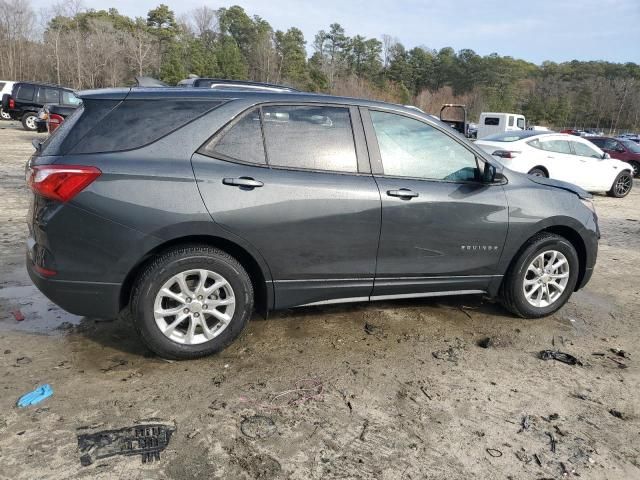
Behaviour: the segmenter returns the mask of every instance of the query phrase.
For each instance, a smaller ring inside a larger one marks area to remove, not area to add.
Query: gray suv
[[[80,92],[83,104],[35,153],[28,163],[27,180],[34,194],[30,212],[27,266],[32,280],[45,295],[72,314],[110,318],[127,311],[147,347],[165,358],[188,359],[220,351],[239,335],[255,309],[260,313],[297,306],[480,293],[497,298],[515,315],[531,318],[552,314],[590,280],[596,259],[599,230],[590,195],[573,185],[511,172],[447,126],[414,109],[366,100],[246,87],[241,89],[139,88]]]

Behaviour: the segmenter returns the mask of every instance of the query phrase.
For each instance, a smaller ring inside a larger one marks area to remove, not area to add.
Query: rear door
[[[339,105],[272,104],[250,109],[217,134],[191,158],[201,194],[215,222],[243,238],[257,248],[269,265],[274,282],[277,308],[341,299],[366,300],[372,291],[380,224],[380,195],[369,168],[361,122],[357,109]]]
[[[381,110],[363,110],[363,117],[374,175],[380,189],[382,201],[382,223],[376,275],[373,297],[384,298],[423,296],[445,292],[484,292],[497,275],[496,269],[506,237],[508,225],[508,211],[505,193],[501,185],[490,185],[479,182],[476,154],[449,134],[417,118]]]

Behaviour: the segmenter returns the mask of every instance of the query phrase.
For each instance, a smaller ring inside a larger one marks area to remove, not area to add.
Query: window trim
[[[372,176],[364,130],[361,117],[357,106],[333,102],[311,102],[272,101],[268,102],[258,102],[243,109],[204,142],[195,152],[207,157],[231,163],[250,166],[267,168],[277,170],[308,172],[347,175]],[[269,161],[269,156],[267,148],[262,108],[271,106],[290,106],[335,107],[347,109],[350,117],[352,134],[357,163],[357,171],[353,172],[286,166],[272,165]],[[225,133],[255,108],[260,108],[261,133],[264,147],[266,164],[254,163],[228,157],[218,154],[214,156],[204,152],[204,147]]]
[[[379,145],[371,117],[370,111],[375,111],[402,116],[414,120],[418,121],[444,134],[471,153],[474,157],[476,162],[476,169],[480,170],[480,161],[495,165],[460,141],[450,132],[448,132],[440,126],[431,123],[425,119],[394,110],[381,108],[377,107],[360,107],[360,110],[363,122],[371,164],[372,174],[376,177],[395,179],[417,180],[420,181],[445,183],[462,184],[471,184],[476,185],[481,184],[489,186],[498,184],[493,184],[485,183],[478,179],[472,180],[457,180],[435,179],[420,177],[415,177],[391,175],[385,174],[382,161]]]

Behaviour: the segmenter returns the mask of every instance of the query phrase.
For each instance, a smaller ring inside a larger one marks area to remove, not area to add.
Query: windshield
[[[500,142],[512,142],[537,135],[539,135],[539,132],[533,131],[510,131],[508,132],[503,132],[492,135],[487,136],[482,138],[481,140],[493,141]]]
[[[621,140],[621,142],[629,151],[640,154],[640,145],[630,140]]]

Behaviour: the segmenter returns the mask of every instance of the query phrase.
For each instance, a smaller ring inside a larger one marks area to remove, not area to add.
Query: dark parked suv
[[[29,82],[18,82],[13,85],[12,94],[4,94],[2,100],[2,110],[7,113],[12,119],[20,121],[25,129],[31,131],[36,131],[37,127],[38,111],[46,104],[59,104],[66,107],[76,108],[80,104],[80,100],[75,94],[73,90],[55,85]]]
[[[28,164],[28,182],[34,193],[29,217],[28,270],[34,283],[53,301],[71,313],[95,317],[112,317],[126,311],[146,344],[164,358],[191,358],[219,351],[239,335],[254,309],[259,312],[305,305],[479,293],[498,298],[515,315],[531,318],[552,314],[590,280],[596,259],[599,232],[590,195],[573,185],[504,170],[491,157],[445,125],[412,108],[363,100],[302,93],[181,88],[121,89],[81,92],[83,104],[36,152]]]

